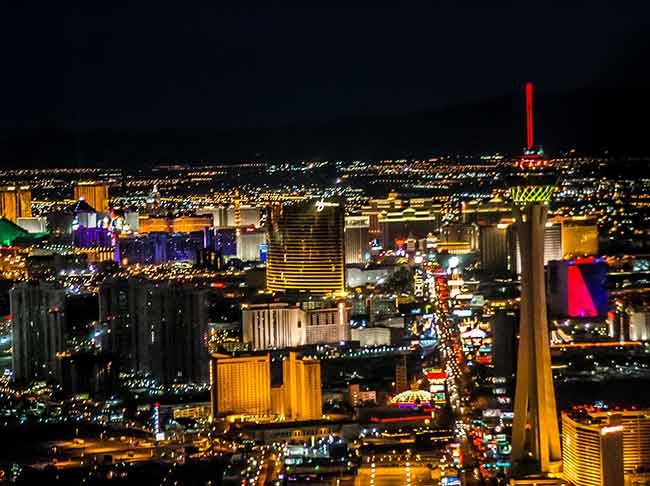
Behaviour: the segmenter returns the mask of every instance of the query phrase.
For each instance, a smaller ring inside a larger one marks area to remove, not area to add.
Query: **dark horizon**
[[[297,123],[275,128],[217,130],[213,129],[85,130],[67,131],[52,127],[15,134],[0,135],[0,164],[19,164],[29,167],[137,166],[144,167],[168,163],[222,163],[256,160],[263,161],[286,160],[338,160],[398,158],[456,154],[475,155],[490,153],[518,154],[525,145],[523,86],[509,95],[474,103],[451,106],[434,111],[424,111],[411,114],[337,118],[330,121]],[[645,139],[645,113],[650,107],[650,98],[643,87],[632,87],[621,91],[588,89],[567,93],[536,93],[535,118],[536,142],[551,155],[560,155],[572,148],[582,154],[601,155],[649,156]],[[639,109],[630,111],[631,104]]]
[[[3,34],[8,49],[0,88],[6,95],[0,115],[0,162],[44,166],[50,164],[142,164],[168,161],[383,157],[396,157],[434,153],[499,151],[516,152],[523,146],[523,84],[530,80],[536,84],[536,116],[539,142],[553,152],[574,147],[584,152],[646,153],[643,125],[650,100],[644,86],[650,78],[647,65],[650,42],[650,17],[647,5],[629,9],[600,2],[568,7],[547,6],[540,2],[533,5],[468,8],[439,5],[405,8],[205,8],[176,10],[172,4],[105,8],[89,5],[79,9],[8,7]]]

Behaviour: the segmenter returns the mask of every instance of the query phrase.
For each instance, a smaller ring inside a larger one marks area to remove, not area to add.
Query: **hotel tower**
[[[289,291],[333,294],[343,292],[345,283],[344,220],[344,209],[341,203],[337,202],[311,200],[271,206],[267,217],[268,243],[268,255],[266,275],[267,288],[272,291]]]

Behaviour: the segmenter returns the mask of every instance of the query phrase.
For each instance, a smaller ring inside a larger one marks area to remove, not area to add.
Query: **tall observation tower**
[[[543,157],[543,152],[534,147],[533,132],[533,83],[526,83],[526,96],[527,146],[523,156],[517,161],[518,171],[511,188],[516,225],[521,251],[521,280],[520,335],[518,352],[511,461],[513,465],[513,473],[546,475],[561,472],[562,460],[551,363],[544,274],[544,232],[549,202],[555,189],[557,177],[551,170],[550,162]]]

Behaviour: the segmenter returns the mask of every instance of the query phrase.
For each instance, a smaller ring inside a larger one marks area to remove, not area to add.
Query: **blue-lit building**
[[[218,251],[224,256],[235,256],[237,253],[237,237],[235,228],[223,228],[214,230],[213,249]]]
[[[205,248],[204,232],[180,233],[170,233],[158,232],[142,235],[119,238],[119,251],[116,257],[118,261],[128,264],[158,264],[170,261],[187,261],[196,262],[200,251]]]

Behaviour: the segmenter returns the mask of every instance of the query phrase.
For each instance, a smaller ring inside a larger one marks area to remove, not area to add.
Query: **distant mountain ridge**
[[[38,133],[0,134],[0,162],[6,169],[21,166],[101,166],[105,165],[126,166],[154,164],[166,162],[223,162],[247,160],[352,159],[387,158],[455,153],[472,154],[488,152],[518,152],[524,144],[524,110],[522,92],[474,103],[449,106],[438,110],[408,114],[344,118],[322,123],[305,123],[269,129],[216,130],[212,129],[132,131],[109,130],[73,133],[56,130],[43,130]],[[565,93],[538,94],[535,100],[536,142],[552,153],[573,147],[584,153],[615,153],[633,155],[647,155],[648,117],[650,110],[650,96],[644,82],[600,89],[589,87]]]

